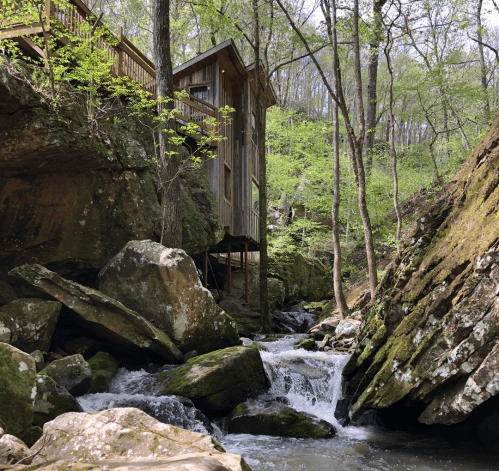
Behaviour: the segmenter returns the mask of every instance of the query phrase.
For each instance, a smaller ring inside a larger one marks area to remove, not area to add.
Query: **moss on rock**
[[[0,405],[0,425],[6,433],[13,435],[20,438],[29,431],[34,417],[33,403],[36,392],[36,368],[34,359],[29,355],[14,347],[4,343],[0,343]]]
[[[158,376],[157,384],[161,395],[175,394],[191,399],[197,407],[207,414],[215,414],[229,411],[236,405],[251,396],[263,391],[266,386],[266,379],[261,358],[256,346],[248,347],[232,347],[202,355],[189,360],[186,365]]]

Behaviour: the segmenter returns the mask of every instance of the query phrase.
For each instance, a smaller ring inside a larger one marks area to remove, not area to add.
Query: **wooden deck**
[[[89,39],[88,28],[81,28],[82,23],[95,25],[95,17],[85,3],[80,0],[69,0],[68,7],[62,7],[51,0],[44,0],[44,7],[40,18],[33,18],[33,21],[20,22],[12,21],[6,21],[0,22],[0,39],[14,39],[19,42],[21,46],[32,54],[45,59],[45,52],[32,41],[33,36],[40,36],[44,34],[50,34],[51,29],[62,24],[62,28],[78,37]],[[116,77],[128,77],[141,85],[143,89],[150,93],[153,99],[157,99],[156,86],[155,65],[137,48],[124,36],[121,26],[116,36],[109,31],[108,37],[114,38],[113,45],[109,44],[103,35],[95,41],[98,48],[106,50],[113,63],[111,74]],[[200,130],[200,134],[206,134],[213,130],[213,126],[207,125],[204,121],[211,118],[219,119],[218,110],[215,106],[192,95],[187,98],[175,99],[175,108],[180,111],[177,120],[180,124],[187,123],[195,123]],[[95,26],[100,27],[105,25],[99,20]],[[18,0],[20,4],[22,0]]]

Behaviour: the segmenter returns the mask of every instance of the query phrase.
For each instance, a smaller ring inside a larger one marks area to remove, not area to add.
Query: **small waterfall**
[[[271,383],[271,387],[268,394],[277,397],[285,397],[290,401],[290,406],[298,410],[312,414],[335,425],[338,429],[342,428],[334,415],[337,402],[341,397],[342,375],[342,370],[348,360],[349,356],[344,354],[335,354],[319,352],[311,352],[301,349],[294,349],[293,345],[295,340],[284,339],[274,343],[270,351],[261,353],[265,369]]]
[[[154,375],[144,370],[134,371],[129,371],[121,367],[117,374],[111,383],[109,392],[105,393],[87,394],[78,398],[78,401],[85,412],[95,412],[117,407],[135,407],[162,422],[170,424],[186,429],[207,434],[213,433],[213,427],[207,418],[195,408],[191,401],[175,396],[156,396],[150,390]],[[159,371],[175,368],[168,365]]]

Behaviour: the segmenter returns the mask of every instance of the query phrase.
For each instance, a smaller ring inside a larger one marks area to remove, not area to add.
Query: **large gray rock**
[[[36,392],[36,368],[34,359],[28,354],[10,345],[4,343],[0,343],[0,426],[4,429],[6,433],[20,437],[29,431],[34,415],[33,404]]]
[[[4,435],[0,437],[0,465],[4,464],[11,465],[15,464],[22,460],[27,458],[30,454],[29,449],[23,441],[12,435],[8,434],[4,434]]]
[[[7,328],[12,332],[8,343],[28,353],[30,353],[36,350],[49,351],[52,335],[55,329],[62,304],[56,301],[47,301],[39,299],[31,299],[22,298],[13,301],[1,307],[0,308],[0,328]]]
[[[82,395],[86,393],[90,390],[92,380],[91,375],[91,369],[89,365],[84,359],[82,355],[77,354],[53,361],[45,369],[40,372],[40,375],[46,375],[50,377],[60,386],[66,389],[71,395]]]
[[[167,335],[138,314],[117,301],[98,291],[64,279],[55,273],[37,264],[20,266],[8,273],[14,277],[25,281],[42,291],[52,296],[75,312],[87,327],[91,329],[96,335],[103,339],[135,351],[154,354],[171,363],[179,363],[183,356]]]
[[[336,432],[333,425],[310,414],[303,412],[299,412],[288,406],[285,398],[279,398],[265,401],[251,399],[237,406],[232,413],[228,425],[228,429],[229,433],[246,433],[258,435],[265,435],[300,438],[331,438]]]
[[[200,353],[204,353],[229,346],[238,345],[240,341],[236,325],[232,318],[218,307],[210,292],[202,286],[194,262],[183,250],[168,248],[149,240],[129,242],[99,273],[99,288],[103,292],[135,310],[168,334],[180,349],[184,352],[195,350]]]
[[[225,454],[210,436],[178,428],[174,426],[162,423],[135,408],[116,408],[92,414],[80,413],[66,413],[45,425],[42,438],[31,449],[31,453],[37,453],[33,460],[34,465],[56,460],[72,460],[80,462],[99,462],[103,460],[125,459],[128,466],[130,460],[144,458],[148,460],[164,459],[190,453],[209,453],[212,458],[223,463],[230,455]],[[236,471],[245,470],[243,458],[235,457],[229,469]]]
[[[298,252],[283,252],[274,254],[269,260],[269,275],[283,281],[285,292],[285,300],[299,302],[304,301],[319,301],[332,297],[333,293],[332,282],[332,272],[330,267],[323,263],[318,259],[308,259],[302,254]]]
[[[79,471],[88,469],[94,471],[130,471],[131,468],[135,471],[252,471],[241,456],[226,453],[213,455],[210,451],[204,453],[190,453],[178,455],[171,458],[116,458],[112,460],[94,461],[89,460],[84,462],[78,461],[63,460],[50,463],[46,463],[29,467],[29,471]]]
[[[173,394],[186,397],[192,400],[197,407],[207,414],[213,414],[227,412],[246,399],[263,391],[266,387],[267,382],[260,354],[255,345],[250,347],[232,347],[206,354],[189,360],[187,364],[171,371],[158,375],[157,384],[160,394],[166,395]]]
[[[74,397],[64,388],[56,383],[50,376],[44,375],[37,375],[36,382],[36,395],[34,405],[34,410],[35,414],[33,423],[38,426],[42,426],[47,422],[66,412],[81,412],[82,409]]]

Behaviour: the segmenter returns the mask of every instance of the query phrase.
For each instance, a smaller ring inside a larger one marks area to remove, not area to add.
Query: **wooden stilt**
[[[244,252],[245,260],[244,264],[245,278],[245,301],[247,305],[249,302],[249,285],[248,281],[249,277],[248,260],[248,241],[245,241],[245,248]]]
[[[232,285],[231,266],[231,245],[229,241],[228,246],[228,265],[227,269],[228,281],[228,294],[231,295],[232,293]]]
[[[206,289],[207,287],[208,269],[208,250],[205,250],[204,259],[204,275],[203,284]]]

